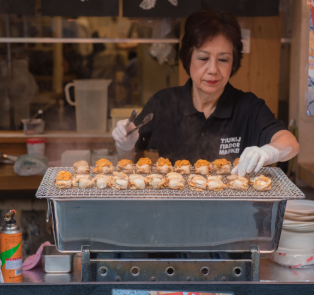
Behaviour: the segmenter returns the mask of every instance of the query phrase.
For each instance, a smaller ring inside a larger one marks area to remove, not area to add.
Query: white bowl
[[[281,234],[281,236],[279,244],[279,248],[283,248],[287,251],[289,251],[289,254],[303,254],[314,253],[314,231],[302,231],[302,227],[300,231],[291,231],[284,228],[283,227]]]
[[[312,266],[314,263],[314,254],[309,253],[307,254],[290,254],[286,253],[285,249],[279,249],[278,247],[278,250],[272,254],[272,259],[279,264],[290,268],[299,268]]]

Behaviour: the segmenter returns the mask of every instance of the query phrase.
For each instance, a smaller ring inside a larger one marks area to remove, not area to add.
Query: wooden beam
[[[294,0],[292,12],[293,13],[292,20],[291,60],[290,61],[291,68],[290,73],[290,94],[289,101],[290,105],[289,110],[290,120],[293,119],[296,123],[298,130],[298,139],[300,146],[300,151],[298,158],[299,167],[311,163],[314,165],[314,138],[313,134],[314,116],[307,115],[308,87],[308,72],[309,50],[309,18],[311,1],[301,0]]]
[[[249,54],[244,54],[241,67],[237,73],[232,77],[230,79],[230,83],[236,88],[246,92],[252,92],[260,98],[264,99],[267,105],[276,116],[278,112],[279,86],[280,64],[281,40],[281,30],[282,16],[274,16],[272,17],[239,17],[238,19],[243,29],[251,29],[251,46]]]
[[[63,47],[62,43],[53,44],[53,90],[57,93],[63,93]],[[54,17],[53,20],[53,37],[60,38],[62,37],[62,18],[60,17]]]

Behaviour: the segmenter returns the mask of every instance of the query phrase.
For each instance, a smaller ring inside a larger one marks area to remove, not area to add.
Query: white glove
[[[274,143],[265,145],[260,148],[256,146],[251,147],[247,147],[243,152],[239,160],[239,164],[230,172],[233,174],[237,174],[240,176],[245,176],[246,173],[251,173],[254,169],[254,172],[258,172],[263,166],[266,166],[279,161],[289,153],[293,148]]]
[[[127,128],[124,127],[128,124],[128,119],[124,119],[126,120],[122,120],[118,121],[116,128],[113,130],[112,135],[113,139],[115,140],[117,145],[120,149],[127,150],[131,150],[135,145],[139,137],[139,133],[138,130],[134,132],[130,135],[126,137],[127,132],[137,127],[133,124],[135,123],[130,123]]]

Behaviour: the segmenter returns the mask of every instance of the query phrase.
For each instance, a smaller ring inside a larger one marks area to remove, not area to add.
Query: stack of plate
[[[284,219],[285,218],[283,225],[283,229],[291,231],[300,232],[314,232],[314,201],[308,200],[289,200],[287,202]]]
[[[283,225],[283,229],[298,232],[310,232],[314,231],[314,222],[312,221],[313,222],[296,221],[285,219]],[[285,217],[286,219],[286,215],[285,213]]]
[[[283,223],[283,228],[278,249],[273,255],[273,260],[282,265],[293,268],[306,267],[304,266],[314,265],[314,201],[306,200],[288,200],[285,213],[285,219]]]

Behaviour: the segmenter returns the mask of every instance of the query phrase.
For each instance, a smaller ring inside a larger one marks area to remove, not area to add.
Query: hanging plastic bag
[[[14,165],[14,172],[20,176],[43,175],[46,171],[48,167],[48,162],[47,158],[43,157],[36,157],[29,155],[23,155],[18,158]]]

